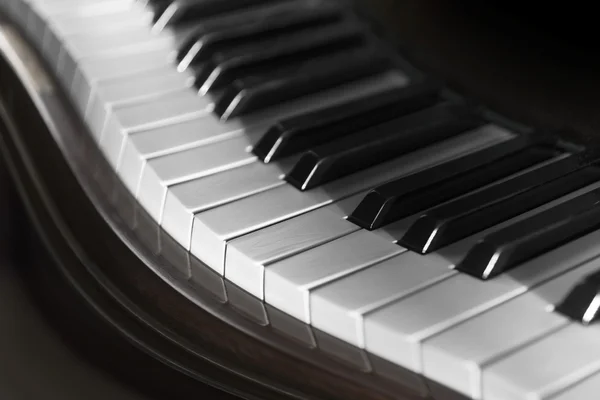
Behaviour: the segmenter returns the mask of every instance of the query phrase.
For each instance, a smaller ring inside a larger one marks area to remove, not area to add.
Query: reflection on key
[[[333,7],[317,7],[307,4],[303,4],[292,7],[270,9],[255,13],[240,21],[229,19],[225,22],[217,25],[211,24],[207,27],[203,27],[190,38],[183,46],[178,53],[179,69],[183,70],[192,65],[197,65],[201,62],[207,61],[209,57],[219,51],[277,35],[301,29],[313,28],[337,21],[341,16],[339,10]]]
[[[482,121],[464,108],[452,106],[447,104],[441,104],[434,107],[403,117],[392,120],[334,142],[312,149],[305,153],[285,180],[300,190],[308,190],[323,184],[402,155],[444,140],[465,131],[478,127]]]
[[[267,74],[273,69],[282,66],[292,67],[308,59],[323,55],[331,54],[360,44],[363,34],[362,30],[349,24],[341,23],[336,25],[310,29],[308,32],[302,31],[278,36],[239,47],[215,53],[200,69],[196,79],[196,85],[203,94],[230,84],[235,79],[254,74],[254,73]]]
[[[230,13],[255,6],[275,2],[281,0],[205,0],[201,1],[193,0],[175,0],[168,4],[157,5],[155,17],[155,29],[158,30],[168,26],[177,26],[228,13]]]
[[[383,93],[378,93],[340,105],[280,121],[269,129],[253,149],[254,154],[258,156],[263,162],[268,163],[348,135],[408,113],[417,111],[434,103],[437,98],[436,86],[428,84],[415,84],[404,88],[399,88]]]
[[[388,69],[390,60],[373,49],[365,48],[308,61],[294,66],[264,74],[260,74],[235,80],[231,85],[227,86],[223,95],[216,103],[215,111],[224,121],[238,116],[302,96],[382,72]]]
[[[370,191],[348,219],[366,229],[373,230],[432,207],[513,174],[558,155],[557,149],[532,147],[532,140],[527,137],[517,137],[512,140],[450,162],[383,185]]]
[[[594,191],[557,206],[537,215],[495,232],[480,240],[470,251],[465,258],[456,268],[461,271],[482,279],[489,279],[533,257],[554,247],[590,232],[600,226],[600,192]]]
[[[572,156],[521,175],[511,179],[432,209],[418,219],[398,243],[415,251],[425,254],[508,219],[581,188],[600,179],[600,169],[596,166],[583,168],[577,171],[579,167],[576,156]]]
[[[556,306],[556,311],[584,325],[588,325],[598,321],[600,316],[600,269],[598,271],[588,275],[582,281],[572,288],[568,295]]]

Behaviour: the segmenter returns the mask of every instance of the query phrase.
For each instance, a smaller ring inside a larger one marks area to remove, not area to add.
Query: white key
[[[406,85],[406,77],[395,72],[366,79],[277,106],[251,116],[226,122],[222,122],[210,114],[200,118],[169,126],[137,133],[130,135],[123,152],[123,165],[117,167],[127,186],[131,188],[137,188],[147,160],[160,155],[169,154],[189,147],[204,145],[233,136],[247,135],[251,146],[278,120],[297,114],[311,111],[317,108],[322,108],[382,91],[391,87],[398,87]],[[270,164],[264,168],[274,168],[272,172],[260,172],[256,178],[253,174],[254,169],[245,168],[230,172],[232,177],[216,177],[209,181],[205,180],[199,181],[197,189],[190,189],[195,193],[200,192],[206,183],[211,187],[216,183],[224,197],[219,199],[212,194],[211,204],[217,203],[221,204],[272,188],[281,183],[278,174],[289,171],[290,159],[280,165]],[[166,220],[173,222],[178,221],[183,223],[170,225],[172,235],[185,240],[182,245],[189,248],[193,214],[207,208],[206,197],[180,199],[174,198],[174,193],[168,192],[163,214],[167,215]],[[241,185],[233,184],[242,181],[246,183]],[[226,183],[226,179],[231,179],[230,183]],[[269,176],[268,180],[260,179]]]
[[[72,62],[75,67],[75,74],[72,80],[70,91],[72,98],[79,110],[83,115],[87,109],[91,97],[100,81],[122,77],[131,76],[156,69],[160,69],[170,65],[169,55],[170,51],[162,49],[158,50],[122,55],[91,57],[82,59],[77,61],[67,56],[65,60],[70,60],[61,69],[61,75],[63,79],[63,83],[67,82],[70,77],[70,71],[69,62]]]
[[[135,6],[134,2],[128,1],[120,1],[116,0],[111,2],[92,2],[65,3],[60,7],[55,6],[49,7],[45,7],[39,4],[35,6],[35,12],[30,15],[28,23],[29,29],[33,29],[35,43],[43,49],[47,44],[47,37],[48,27],[53,27],[56,20],[62,18],[76,19],[82,21],[89,19],[100,17],[110,18],[123,13],[132,12],[139,15],[139,7]],[[43,27],[39,26],[39,21],[44,21]]]
[[[106,0],[102,1],[92,0],[80,0],[74,1],[51,2],[51,3],[37,1],[33,2],[35,11],[45,16],[67,15],[80,18],[92,16],[111,14],[129,10],[135,5],[135,0]]]
[[[143,102],[116,108],[109,112],[108,121],[102,134],[100,140],[101,147],[114,167],[117,169],[127,136],[133,132],[160,127],[208,114],[214,106],[209,96],[198,96],[194,91],[187,89],[178,92],[168,93],[158,98],[154,98]]]
[[[144,207],[159,224],[162,220],[162,213],[167,193],[167,187],[187,180],[195,179],[206,176],[254,162],[257,157],[246,151],[249,141],[247,137],[243,136],[205,146],[197,147],[168,156],[158,158],[151,160],[143,171],[137,198]]]
[[[529,292],[462,323],[424,342],[423,347],[424,372],[426,376],[474,399],[481,399],[481,372],[487,365],[507,353],[566,324],[568,320],[557,313],[548,312],[547,306],[559,303],[575,284],[588,274],[600,268],[600,260],[594,258],[600,256],[600,248],[597,244],[600,237],[600,232],[595,232],[555,250],[546,260],[556,264],[565,263],[581,266]]]
[[[573,400],[592,399],[598,396],[598,393],[600,393],[600,373],[598,373],[584,380],[567,389],[555,397],[553,397],[553,400]]]
[[[50,3],[40,2],[32,2],[31,11],[28,16],[26,27],[35,44],[39,46],[43,46],[47,25],[51,22],[53,17],[59,15],[67,15],[79,18],[83,18],[100,15],[109,15],[123,11],[132,7],[133,2],[128,0],[124,1],[115,0],[111,1],[82,1],[76,2],[54,2]]]
[[[122,12],[114,15],[74,20],[68,19],[60,24],[51,22],[45,32],[43,44],[44,53],[48,56],[52,66],[57,74],[64,74],[62,81],[70,88],[78,62],[83,59],[83,55],[78,55],[70,50],[69,43],[72,38],[83,37],[104,37],[121,33],[124,38],[123,45],[115,49],[116,53],[122,54],[126,52],[126,34],[132,30],[150,30],[151,22],[151,15],[147,15],[137,12]],[[138,49],[129,48],[130,52],[139,52]],[[118,51],[121,47],[125,47],[124,51]]]
[[[317,328],[347,342],[364,349],[365,343],[363,329],[364,314],[381,306],[409,295],[452,275],[452,271],[442,264],[434,262],[428,262],[427,258],[411,252],[406,252],[383,262],[327,285],[321,287],[311,292],[310,296],[311,306],[311,324]]]
[[[137,189],[144,169],[148,160],[155,158],[169,155],[177,152],[218,142],[236,137],[243,136],[247,129],[237,120],[222,123],[214,114],[207,114],[201,117],[156,128],[140,131],[128,136],[124,143],[123,156],[117,165],[117,169],[122,179],[126,185],[133,193],[137,193]],[[251,141],[258,140],[259,134],[265,131],[266,126],[255,129],[249,130],[246,135]]]
[[[400,246],[394,244],[377,235],[365,230],[360,230],[331,242],[275,263],[266,268],[264,274],[264,297],[266,302],[294,317],[299,319],[306,323],[310,323],[310,307],[309,296],[311,290],[400,253],[407,251]]]
[[[129,133],[138,132],[147,129],[151,129],[164,126],[197,117],[203,116],[212,111],[213,101],[210,96],[200,96],[191,90],[183,90],[171,93],[167,93],[155,99],[116,108],[111,114],[111,118],[118,121],[121,126]]]
[[[182,245],[189,250],[190,246],[193,219],[195,213],[204,211],[286,184],[282,175],[290,169],[296,158],[284,162],[266,165],[260,162],[256,162],[199,179],[194,180],[170,187],[166,196],[162,220],[162,227]]]
[[[166,31],[160,35],[155,35],[145,28],[138,28],[134,27],[123,31],[118,31],[100,35],[87,33],[71,35],[67,37],[63,49],[70,53],[71,57],[78,60],[85,57],[96,56],[113,53],[123,54],[133,50],[138,51],[148,51],[160,49],[173,50],[177,48],[175,35]]]
[[[170,185],[193,179],[204,177],[225,169],[229,169],[228,166],[248,164],[256,160],[256,156],[247,150],[250,145],[255,139],[249,136],[245,135],[205,146],[200,146],[189,149],[166,156],[155,158],[149,161],[147,171],[152,170],[158,177],[165,188]],[[142,182],[146,182],[143,176]]]
[[[271,107],[264,111],[225,122],[213,115],[205,115],[199,118],[183,122],[178,125],[138,132],[130,137],[131,144],[137,148],[141,156],[148,158],[166,154],[186,148],[192,147],[215,140],[243,134],[248,130],[261,130],[265,132],[271,124],[281,119],[337,104],[376,93],[395,87],[402,87],[406,85],[407,79],[404,75],[397,73],[386,73],[328,90]]]
[[[279,223],[233,240],[227,244],[225,277],[255,296],[262,299],[264,295],[265,269],[274,263],[286,258],[347,235],[360,229],[357,225],[348,222],[345,218],[357,205],[366,194],[364,192],[350,198]]]
[[[379,184],[404,175],[416,172],[426,167],[448,160],[493,140],[502,140],[506,138],[504,134],[498,135],[496,131],[490,132],[483,129],[468,133],[392,161],[368,169],[307,192],[301,192],[289,185],[285,185],[196,215],[193,224],[191,252],[216,271],[222,273],[224,266],[224,260],[226,241],[332,203],[360,192]]]
[[[600,371],[600,326],[596,325],[585,326],[576,323],[572,323],[564,328],[559,330],[491,365],[483,371],[483,398],[487,400],[503,400],[507,399],[522,400],[536,399],[545,400],[550,399],[555,394]]]
[[[130,77],[118,78],[100,82],[86,112],[86,120],[92,132],[98,141],[106,123],[108,114],[112,109],[156,97],[166,93],[180,91],[191,87],[193,83],[193,77],[186,73],[179,73],[169,66]]]
[[[127,146],[131,145],[144,160],[167,155],[194,147],[243,135],[247,130],[251,132],[257,130],[266,131],[267,125],[256,128],[247,126],[241,120],[222,121],[212,113],[196,118],[161,127],[136,132],[129,136]]]
[[[149,10],[132,8],[128,10],[110,15],[103,15],[84,18],[80,18],[70,15],[55,16],[50,21],[50,25],[55,32],[61,37],[66,37],[70,35],[87,33],[95,35],[110,34],[120,30],[138,28],[146,28],[150,31],[152,24],[153,15]]]
[[[422,372],[421,346],[423,341],[440,332],[525,292],[530,288],[573,267],[571,258],[560,260],[560,252],[550,252],[494,279],[483,281],[465,274],[457,274],[414,295],[388,305],[366,316],[364,320],[366,348],[373,353],[414,371]],[[424,257],[430,262],[435,259],[448,269],[458,263],[478,238],[488,233],[540,212],[590,190],[600,187],[600,182],[484,231]]]
[[[151,28],[153,15],[150,11],[139,7],[132,7],[129,9],[108,15],[100,15],[83,18],[70,15],[64,15],[54,16],[47,21],[48,25],[43,37],[43,50],[45,55],[49,56],[53,68],[58,72],[59,60],[64,52],[63,48],[69,41],[71,37],[76,37],[81,35],[102,37],[103,36],[126,32],[136,29],[147,30],[149,33]]]

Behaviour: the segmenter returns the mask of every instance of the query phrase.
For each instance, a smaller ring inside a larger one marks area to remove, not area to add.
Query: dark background
[[[0,398],[4,400],[67,400],[73,399],[100,400],[143,400],[143,398],[106,375],[77,356],[53,329],[47,323],[30,294],[19,273],[19,269],[28,268],[26,256],[13,253],[15,246],[14,240],[16,227],[12,224],[17,206],[4,167],[0,165]]]
[[[427,0],[357,0],[373,18],[385,26],[391,40],[401,45],[420,66],[433,73],[459,91],[505,115],[522,122],[546,129],[560,131],[569,137],[589,143],[600,144],[600,59],[596,18],[592,6],[580,1],[558,2],[461,1]]]

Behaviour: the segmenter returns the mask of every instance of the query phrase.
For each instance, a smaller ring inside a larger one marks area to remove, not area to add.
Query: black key
[[[215,111],[224,121],[232,118],[276,104],[309,94],[382,72],[390,68],[391,62],[389,58],[378,51],[366,48],[350,51],[310,60],[280,69],[237,79],[227,86],[222,97],[216,101]]]
[[[314,28],[307,32],[302,30],[280,35],[235,48],[227,49],[216,54],[200,69],[196,77],[196,85],[204,95],[211,89],[217,89],[229,84],[235,79],[255,74],[263,74],[268,75],[270,71],[283,67],[293,68],[296,64],[306,60],[346,50],[349,47],[359,47],[364,39],[364,32],[361,28],[345,23],[340,23],[334,25]]]
[[[264,19],[273,14],[280,15],[288,11],[288,8],[276,7],[267,7],[263,8],[251,9],[245,12],[235,13],[224,17],[206,20],[198,24],[192,24],[191,32],[182,40],[177,53],[176,59],[179,63],[178,68],[181,72],[192,64],[195,65],[203,61],[211,54],[217,51],[221,46],[225,47],[228,40],[227,32],[234,31],[238,28],[255,23]],[[196,50],[203,55],[196,57]]]
[[[153,10],[154,18],[154,23],[160,17],[171,4],[175,2],[175,0],[149,0],[148,2],[148,6]]]
[[[383,93],[378,93],[343,104],[316,111],[281,121],[270,128],[267,132],[253,148],[253,153],[266,163],[278,160],[364,129],[432,105],[438,98],[438,86],[428,83],[423,83],[393,90]]]
[[[567,242],[578,238],[600,227],[600,196],[597,191],[583,195],[554,207],[490,234],[476,243],[463,260],[457,265],[456,269],[484,280],[494,277],[526,261]]]
[[[305,153],[287,176],[286,180],[300,190],[307,190],[407,153],[443,140],[467,130],[475,128],[481,124],[481,120],[465,108],[443,104],[392,120],[362,131],[325,145],[312,149]]]
[[[577,156],[571,156],[476,192],[432,209],[418,219],[408,230],[399,244],[414,251],[425,254],[431,252],[535,208],[583,187],[600,179],[600,167],[582,167]]]
[[[548,148],[531,146],[537,140],[523,136],[493,146],[409,176],[403,177],[375,188],[369,192],[349,217],[348,220],[368,230],[376,229],[435,206],[528,168],[558,155],[558,151]]]
[[[342,14],[336,7],[296,7],[282,7],[264,10],[248,15],[242,20],[238,19],[219,24],[201,28],[194,33],[186,42],[180,50],[177,57],[180,69],[183,70],[190,65],[196,65],[201,62],[207,61],[210,56],[221,50],[247,44],[254,41],[261,40],[284,33],[301,30],[306,30],[341,20]]]
[[[591,324],[600,320],[600,270],[589,275],[583,280],[575,286],[555,308],[555,310],[571,319],[586,325]]]
[[[253,7],[269,3],[274,3],[282,0],[175,0],[171,2],[163,4],[155,9],[154,21],[159,28],[163,28],[169,26],[176,26],[226,14]]]

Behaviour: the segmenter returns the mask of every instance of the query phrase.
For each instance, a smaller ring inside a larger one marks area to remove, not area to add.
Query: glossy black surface
[[[427,109],[383,123],[343,138],[337,141],[314,148],[306,152],[286,177],[286,181],[293,185],[300,190],[308,190],[323,184],[421,148],[430,145],[479,126],[483,121],[466,109],[458,106],[443,103]]]
[[[535,147],[535,143],[540,141],[529,137],[521,136],[479,151],[390,182],[371,190],[348,218],[352,222],[366,229],[373,230],[432,207],[513,174],[558,155],[559,151],[551,148]]]
[[[538,255],[584,235],[600,227],[600,192],[596,191],[578,197],[492,233],[479,241],[469,252],[463,261],[457,265],[456,269],[482,279],[490,279]]]
[[[301,30],[307,30],[340,20],[342,18],[342,14],[337,7],[314,6],[306,4],[300,4],[293,7],[278,8],[268,8],[249,13],[242,19],[234,17],[217,24],[208,24],[190,36],[189,40],[180,49],[177,57],[179,61],[186,59],[186,66],[194,65],[207,60],[213,54],[222,50],[289,32]]]
[[[240,46],[236,46],[215,52],[200,68],[196,78],[196,85],[203,93],[231,84],[233,80],[256,74],[266,75],[277,74],[277,70],[281,68],[287,69],[293,72],[292,68],[298,64],[317,57],[342,52],[351,47],[359,47],[363,38],[363,30],[352,24],[342,22],[321,27],[314,27],[305,31],[299,30],[276,35]]]
[[[255,6],[263,4],[272,3],[284,0],[204,0],[200,1],[196,0],[175,0],[171,2],[159,5],[154,18],[155,22],[161,19],[164,25],[174,27],[199,21],[203,19],[213,17],[246,9]],[[166,12],[169,11],[168,19]]]
[[[369,46],[304,61],[295,65],[280,68],[263,73],[256,73],[234,80],[231,85],[226,86],[223,96],[216,102],[215,111],[221,118],[228,119],[244,115],[250,112],[259,110],[271,105],[336,86],[381,72],[391,67],[391,60],[377,49]]]
[[[253,148],[253,153],[266,163],[278,160],[282,158],[334,140],[395,118],[399,115],[407,114],[431,105],[438,99],[437,86],[425,82],[425,84],[416,84],[403,88],[375,94],[339,105],[283,120],[272,126]]]
[[[581,167],[576,156],[571,156],[498,183],[490,187],[437,207],[425,213],[413,224],[398,243],[418,253],[426,254],[530,210],[568,194],[600,179],[600,168],[596,166]]]
[[[147,3],[154,13],[154,14],[153,18],[155,22],[165,11],[169,6],[170,5],[176,1],[174,0],[148,0]]]
[[[600,306],[598,299],[600,296],[600,271],[591,275],[575,286],[563,300],[556,306],[555,311],[579,323],[587,325],[600,322]]]

